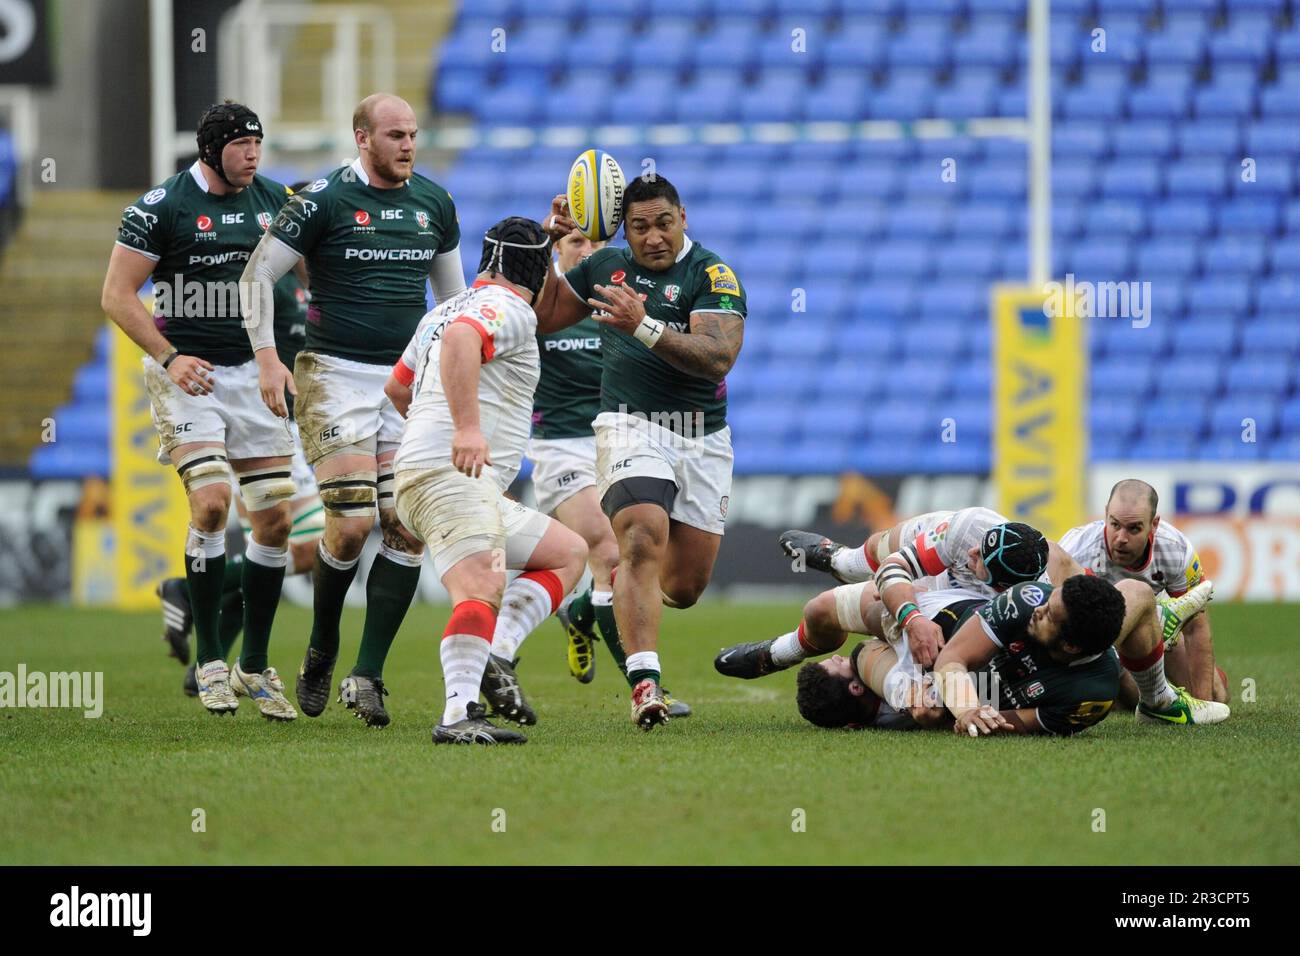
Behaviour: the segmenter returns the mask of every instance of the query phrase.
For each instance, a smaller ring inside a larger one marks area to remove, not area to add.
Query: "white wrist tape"
[[[665,323],[646,316],[641,321],[634,333],[635,338],[649,348],[653,348],[665,330]]]

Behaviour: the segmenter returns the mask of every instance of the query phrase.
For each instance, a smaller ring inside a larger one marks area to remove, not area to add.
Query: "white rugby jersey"
[[[1113,564],[1108,551],[1105,520],[1099,520],[1071,529],[1060,539],[1059,545],[1087,570],[1113,583],[1127,579],[1144,581],[1158,595],[1162,590],[1175,597],[1184,593],[1202,580],[1204,576],[1199,556],[1186,536],[1167,522],[1161,521],[1157,528],[1145,562],[1141,567],[1128,568]]]
[[[504,492],[518,472],[530,433],[534,393],[540,373],[536,317],[530,305],[511,289],[481,279],[472,286],[425,315],[392,374],[413,389],[413,399],[394,464],[395,470],[450,465],[453,425],[441,378],[439,362],[442,335],[449,324],[464,323],[475,329],[482,341],[478,396],[480,415],[480,428],[489,445],[495,476]]]
[[[969,567],[969,552],[971,548],[980,549],[985,532],[1010,520],[997,512],[984,507],[972,507],[953,511],[937,511],[921,515],[904,522],[900,538],[900,549],[910,544],[918,554],[922,571],[933,578],[935,588],[964,588],[990,598],[998,593],[990,585],[977,579]]]

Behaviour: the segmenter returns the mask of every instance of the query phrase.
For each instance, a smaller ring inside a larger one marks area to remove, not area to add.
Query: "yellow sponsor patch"
[[[710,292],[715,292],[739,294],[739,284],[734,274],[726,264],[718,263],[706,268],[706,272],[710,278],[711,282]]]

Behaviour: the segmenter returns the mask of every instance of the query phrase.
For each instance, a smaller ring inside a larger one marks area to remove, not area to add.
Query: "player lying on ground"
[[[238,282],[243,264],[288,193],[287,187],[257,175],[264,130],[258,117],[244,105],[227,102],[207,109],[196,132],[200,158],[189,168],[144,194],[125,210],[103,288],[102,305],[116,324],[145,351],[144,374],[160,445],[160,462],[171,461],[184,485],[190,510],[185,565],[196,639],[196,681],[199,700],[212,713],[234,712],[238,694],[250,696],[267,719],[293,720],[297,715],[268,659],[268,645],[288,559],[287,542],[291,522],[288,502],[295,490],[290,476],[291,432],[255,397],[257,366],[240,323]],[[222,633],[222,596],[225,577],[225,529],[231,501],[232,468],[248,512],[251,531],[241,568],[243,650],[233,669],[226,664]],[[139,288],[152,276],[155,287],[155,313],[151,316],[138,297]],[[189,294],[200,283],[203,296]]]
[[[1037,530],[1022,523],[1012,523],[990,508],[975,508],[927,513],[904,521],[878,537],[893,544],[894,551],[882,553],[875,565],[888,581],[893,608],[889,612],[908,638],[913,656],[924,667],[932,666],[943,637],[929,619],[910,610],[916,599],[911,584],[920,580],[925,587],[943,589],[957,586],[989,599],[1017,582],[1041,579],[1048,565],[1049,544]],[[797,630],[772,641],[743,643],[723,650],[715,660],[715,667],[723,675],[751,679],[792,665],[808,657],[832,652],[843,642],[824,644],[825,637]],[[862,621],[887,611],[878,598],[881,587],[870,573],[859,583],[825,592],[807,606],[835,599],[843,601],[842,618],[853,623],[859,606]],[[794,558],[817,570],[831,570],[830,559],[843,548],[812,532],[788,531],[779,538],[782,548]]]
[[[383,392],[388,376],[426,311],[425,284],[430,281],[437,301],[444,302],[464,290],[457,221],[451,197],[441,186],[413,171],[417,125],[411,106],[395,95],[373,94],[359,104],[352,119],[358,158],[308,186],[283,206],[244,270],[244,283],[261,294],[245,305],[245,325],[259,364],[262,400],[281,417],[286,416],[285,389],[298,396],[296,408],[304,450],[316,473],[325,510],[325,530],[314,565],[313,627],[295,686],[299,704],[308,716],[319,716],[325,709],[339,647],[342,610],[362,549],[378,517],[383,540],[366,582],[366,614],[356,663],[339,687],[339,696],[369,727],[387,726],[383,664],[417,589],[423,548],[419,540],[399,524],[393,505],[393,460],[402,432],[402,419]],[[293,376],[276,355],[271,285],[305,257],[312,280],[312,301],[305,348],[297,356]]]
[[[662,692],[658,647],[663,605],[680,608],[693,606],[707,586],[722,538],[730,489],[733,453],[726,418],[725,378],[740,353],[746,304],[737,276],[718,256],[686,237],[687,215],[676,190],[663,176],[646,174],[629,182],[624,197],[624,230],[628,248],[608,247],[593,254],[544,290],[537,304],[539,330],[554,333],[592,315],[600,322],[603,360],[600,414],[595,418],[598,494],[618,540],[619,566],[613,586],[615,616],[627,659],[633,723],[647,730],[668,719],[668,704]],[[576,229],[556,196],[547,229],[556,240]]]
[[[595,677],[595,647],[602,639],[626,680],[632,685],[614,614],[612,580],[618,561],[618,544],[608,517],[602,510],[596,487],[596,441],[591,421],[599,414],[602,359],[599,324],[590,316],[557,333],[538,336],[541,373],[534,400],[532,437],[529,454],[535,464],[532,479],[539,510],[551,515],[582,536],[588,545],[592,583],[583,593],[562,604],[555,614],[567,633],[569,671],[584,685]],[[607,243],[590,240],[576,229],[555,243],[557,279]],[[689,717],[692,708],[663,688],[669,717]]]
[[[1126,599],[1114,585],[1093,577],[1075,575],[1058,587],[1042,582],[1019,583],[990,600],[961,589],[922,592],[920,612],[935,620],[950,636],[933,673],[918,669],[903,641],[890,642],[878,638],[857,645],[850,657],[836,656],[822,662],[805,664],[798,674],[796,700],[801,716],[820,727],[871,726],[895,729],[951,727],[961,734],[1019,733],[1069,736],[1101,721],[1110,710],[1118,692],[1120,668],[1112,647],[1126,612]]]
[[[1126,479],[1115,484],[1107,501],[1104,518],[1073,529],[1063,536],[1059,545],[1089,571],[1110,581],[1141,580],[1155,592],[1175,599],[1199,585],[1204,577],[1200,560],[1190,541],[1175,527],[1159,518],[1157,494],[1152,486],[1138,479]],[[1186,685],[1191,695],[1226,703],[1230,700],[1226,674],[1216,665],[1208,609],[1197,614],[1166,636],[1166,665],[1172,682]]]
[[[1163,668],[1164,639],[1171,619],[1187,619],[1202,610],[1213,594],[1212,583],[1206,581],[1179,598],[1158,603],[1148,587],[1136,581],[1121,581],[1117,586],[1124,599],[1125,611],[1114,641],[1121,663],[1132,674],[1139,692],[1137,711],[1140,721],[1152,723],[1219,723],[1229,716],[1227,705],[1195,699],[1183,689],[1169,684]],[[910,631],[905,633],[898,618],[890,616],[875,595],[872,581],[842,586],[823,593],[808,604],[797,631],[809,647],[839,648],[850,632],[885,638],[908,667],[921,672],[927,668],[914,657]],[[923,617],[939,630],[941,638],[946,639],[945,627],[952,628],[951,612],[934,605],[933,594],[948,595],[950,591],[919,591],[916,610],[906,612],[909,617]],[[1053,549],[1046,573],[1053,584],[1060,585],[1072,577],[1086,576],[1083,569],[1062,550]],[[737,652],[761,663],[763,642],[736,647]],[[946,644],[936,660],[942,660]]]
[[[291,471],[295,492],[289,503],[291,527],[288,539],[289,559],[288,574],[306,573],[314,566],[316,548],[324,528],[323,510],[314,476],[302,450],[296,424],[292,422],[293,405],[292,396],[287,397],[294,443]],[[157,591],[162,606],[163,638],[174,657],[187,666],[183,687],[187,695],[196,696],[198,691],[194,665],[190,663],[190,633],[193,621],[192,604],[187,581],[183,578],[168,578],[159,584]],[[281,361],[290,367],[305,340],[309,295],[305,281],[307,271],[303,268],[288,273],[275,285],[276,311],[276,345]],[[242,628],[244,601],[241,585],[243,555],[241,542],[239,553],[232,550],[232,539],[228,535],[225,573],[223,581],[220,635],[224,660],[228,658]],[[246,537],[252,532],[247,510],[241,497],[235,497],[239,523]],[[308,184],[298,183],[291,187],[295,193]]]
[[[503,497],[518,471],[527,443],[539,367],[535,317],[531,305],[551,271],[550,242],[538,223],[515,216],[499,222],[486,234],[475,286],[425,315],[385,388],[399,410],[409,403],[405,429],[395,461],[397,510],[403,523],[427,543],[435,567],[454,604],[442,638],[440,654],[446,688],[446,707],[432,734],[434,743],[523,743],[524,735],[488,722],[478,698],[482,688],[498,712],[521,725],[537,720],[519,692],[510,661],[492,654],[497,639],[514,646],[550,614],[582,575],[588,549],[580,536],[557,521]],[[506,586],[506,568],[525,571]]]

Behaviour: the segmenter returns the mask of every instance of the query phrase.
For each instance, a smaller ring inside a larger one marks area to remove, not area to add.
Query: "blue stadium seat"
[[[1185,158],[1198,158],[1216,156],[1233,156],[1240,157],[1241,137],[1238,124],[1234,121],[1213,120],[1190,122],[1180,125],[1176,134],[1179,152]]]
[[[1171,340],[1173,358],[1193,358],[1209,354],[1225,358],[1234,352],[1238,336],[1236,324],[1228,317],[1218,317],[1198,316],[1179,323]]]
[[[1138,121],[1125,124],[1114,130],[1114,151],[1117,158],[1126,157],[1148,157],[1161,159],[1169,155],[1173,149],[1173,132],[1170,124],[1163,122]]]
[[[1178,395],[1193,396],[1214,395],[1223,379],[1223,367],[1219,356],[1202,355],[1196,357],[1175,359],[1163,364],[1158,370],[1153,381],[1158,394],[1174,396]],[[1159,421],[1163,418],[1152,412],[1153,419]]]
[[[1092,394],[1097,397],[1105,396],[1119,400],[1135,401],[1145,396],[1150,389],[1155,370],[1150,362],[1130,360],[1111,360],[1103,363],[1093,364],[1090,375]]]
[[[1128,114],[1135,119],[1156,119],[1178,120],[1188,116],[1189,100],[1187,91],[1165,87],[1160,88],[1148,87],[1136,87],[1128,92]]]
[[[1218,227],[1221,233],[1248,233],[1256,235],[1271,235],[1277,232],[1281,217],[1281,211],[1274,202],[1253,198],[1236,200],[1220,206],[1218,212]]]
[[[1205,250],[1203,261],[1203,267],[1207,275],[1225,275],[1252,276],[1261,271],[1265,261],[1265,241],[1261,238],[1252,238],[1240,236],[1233,236],[1210,243]]]
[[[1250,282],[1242,279],[1228,278],[1217,278],[1212,280],[1207,279],[1192,283],[1189,292],[1189,300],[1195,308],[1202,310],[1229,313],[1241,317],[1248,313],[1252,304],[1253,294]]]
[[[1173,233],[1169,237],[1138,243],[1136,265],[1138,273],[1143,276],[1161,277],[1172,276],[1186,277],[1195,273],[1199,262],[1199,257],[1195,239],[1184,239]]]
[[[1012,206],[1001,202],[970,202],[958,206],[953,213],[952,230],[954,237],[961,239],[1001,239],[1014,231]]]
[[[1060,160],[1070,159],[1094,161],[1108,154],[1111,147],[1111,131],[1104,123],[1070,122],[1055,125],[1052,132],[1053,154]]]
[[[1255,399],[1229,398],[1216,404],[1210,411],[1209,431],[1212,438],[1234,437],[1241,441],[1243,432],[1253,426],[1257,441],[1262,441],[1272,438],[1275,433],[1279,416],[1271,396]]]
[[[1239,164],[1228,177],[1235,194],[1242,197],[1265,194],[1281,198],[1288,196],[1292,193],[1295,181],[1293,170],[1294,156],[1281,154],[1263,155],[1256,153],[1249,158],[1254,160],[1253,178],[1246,178],[1246,168]]]
[[[1088,414],[1090,431],[1094,435],[1105,432],[1125,440],[1129,439],[1135,432],[1140,415],[1140,408],[1137,402],[1096,396],[1092,399],[1089,405]]]
[[[1195,159],[1185,160],[1172,164],[1167,168],[1166,183],[1170,196],[1188,197],[1201,196],[1211,197],[1220,196],[1226,191],[1226,172],[1222,161]]]
[[[1247,117],[1253,112],[1255,104],[1255,90],[1238,87],[1226,87],[1212,86],[1197,90],[1194,95],[1195,116],[1200,119],[1225,119]]]
[[[1263,115],[1273,120],[1280,120],[1300,116],[1300,84],[1294,85],[1266,87],[1261,90],[1260,99],[1260,110]]]
[[[1154,161],[1133,159],[1126,161],[1117,161],[1104,170],[1099,184],[1101,194],[1108,199],[1149,200],[1158,196],[1162,187],[1162,166]]]
[[[1205,44],[1201,34],[1167,29],[1164,33],[1151,36],[1147,41],[1145,51],[1148,62],[1152,64],[1174,64],[1189,70],[1194,69],[1204,55]]]

